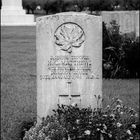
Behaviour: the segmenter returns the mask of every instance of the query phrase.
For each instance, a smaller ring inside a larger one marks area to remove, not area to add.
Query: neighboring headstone
[[[6,25],[4,26],[19,25],[35,25],[34,18],[34,16],[32,15],[26,15],[25,9],[24,11],[22,5],[22,0],[2,0],[1,18],[1,24],[2,26]]]
[[[129,33],[133,32],[134,34],[135,30],[135,11],[126,11],[122,13],[120,13],[120,23],[121,27],[120,25],[120,31],[123,33]]]
[[[102,95],[102,19],[100,16],[96,16],[90,15],[83,13],[67,12],[54,15],[46,16],[37,18],[37,80],[37,115],[40,117],[44,117],[52,112],[51,111],[57,107],[57,104],[62,104],[69,105],[75,103],[79,105],[79,107],[86,107],[90,106],[93,108],[97,107],[97,100],[95,95],[101,97]]]
[[[139,35],[139,26],[140,26],[139,22],[140,18],[139,20],[140,13],[139,15],[140,12],[138,11],[136,11],[135,22],[135,30],[137,38]]]
[[[135,26],[136,18],[135,20],[136,12],[137,11],[110,11],[112,12],[108,11],[103,11],[101,14],[104,22],[107,24],[107,27],[110,27],[110,22],[113,20],[115,20],[118,25],[120,26],[120,33],[124,34],[125,33],[132,33],[132,32],[136,33],[135,30]]]

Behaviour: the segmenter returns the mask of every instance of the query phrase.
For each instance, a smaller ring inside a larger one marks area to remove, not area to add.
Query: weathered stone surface
[[[96,99],[94,95],[98,95],[102,96],[102,19],[98,16],[88,15],[84,13],[79,13],[70,12],[66,13],[62,13],[54,15],[39,17],[37,20],[37,111],[39,118],[50,114],[52,109],[56,108],[57,104],[64,104],[68,105],[76,102],[79,106],[86,107],[91,106],[93,109],[97,104]]]

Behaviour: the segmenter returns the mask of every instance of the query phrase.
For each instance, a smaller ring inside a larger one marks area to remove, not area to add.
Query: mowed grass
[[[36,58],[35,37],[35,27],[2,27],[1,32],[1,41],[2,39],[1,46],[1,115],[2,123],[1,121],[2,129],[2,137],[6,140],[17,140],[20,132],[20,128],[23,121],[31,121],[34,119],[32,118],[36,116]]]
[[[35,41],[36,43],[35,31],[35,27],[2,27],[1,30],[1,87],[1,124],[2,140],[19,140],[20,132],[23,121],[33,121],[34,117],[36,117],[36,60],[36,48]],[[134,108],[138,111],[139,109],[139,79],[125,80],[115,79],[111,80],[107,80],[103,79],[103,91],[104,105],[109,104],[111,98],[116,96],[123,100],[124,104]]]
[[[103,104],[104,106],[108,105],[113,97],[117,97],[123,101],[123,104],[128,105],[126,106],[134,108],[138,113],[139,111],[139,79],[115,79],[105,80],[104,78],[103,83],[103,97],[104,99]]]

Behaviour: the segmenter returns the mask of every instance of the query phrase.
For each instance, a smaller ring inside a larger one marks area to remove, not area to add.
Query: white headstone
[[[32,15],[26,15],[26,13],[22,6],[22,0],[2,0],[1,18],[1,25],[8,25],[6,26],[10,25],[8,26],[15,25],[35,25],[34,18],[34,16]]]
[[[89,15],[84,13],[79,13],[69,12],[67,13],[62,13],[54,15],[39,17],[37,20],[37,115],[40,117],[44,117],[51,113],[51,111],[57,107],[57,104],[62,104],[69,105],[75,103],[79,105],[79,107],[86,107],[91,106],[92,108],[97,107],[97,101],[94,95],[102,97],[102,17],[98,16]]]
[[[135,21],[136,23],[135,19],[136,13],[135,11],[110,11],[112,12],[108,11],[102,11],[102,14],[103,20],[106,24],[108,28],[110,26],[110,22],[113,20],[117,21],[116,22],[120,27],[120,33],[125,34],[123,33],[128,33],[135,32]]]
[[[135,28],[136,36],[139,37],[139,26],[140,26],[139,22],[140,18],[139,20],[140,13],[139,15],[140,12],[138,11],[136,11],[135,22]]]

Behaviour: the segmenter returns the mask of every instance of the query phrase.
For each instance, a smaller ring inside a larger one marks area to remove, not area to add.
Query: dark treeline
[[[41,6],[39,7],[44,10],[46,14],[51,13],[55,13],[67,11],[83,11],[88,8],[89,11],[100,11],[105,10],[109,11],[118,10],[138,10],[140,9],[140,5],[139,0],[22,0],[24,10],[25,8],[28,14],[29,13],[31,12],[33,15],[35,11],[37,7],[37,6]],[[0,9],[2,5],[2,0],[0,0]]]
[[[118,10],[139,10],[140,7],[139,0],[23,0],[23,6],[27,11],[28,14],[30,10],[34,15],[34,11],[36,10],[37,6],[41,6],[39,7],[44,10],[46,14],[51,13],[55,13],[69,11],[84,11],[87,7],[89,11],[100,11],[105,10],[109,11]]]

